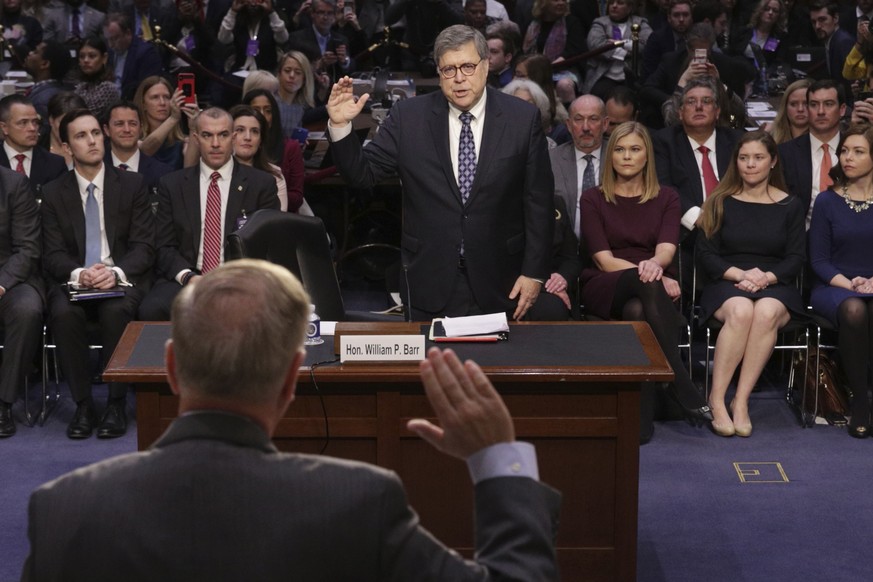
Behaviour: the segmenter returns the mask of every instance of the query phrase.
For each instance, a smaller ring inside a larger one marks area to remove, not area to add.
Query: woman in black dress
[[[790,321],[790,312],[802,314],[804,310],[800,294],[792,282],[800,272],[805,258],[805,228],[803,203],[787,194],[778,161],[776,143],[767,132],[757,131],[743,135],[734,152],[732,162],[725,176],[704,204],[698,224],[702,232],[697,239],[697,261],[709,281],[704,288],[700,303],[703,320],[713,317],[724,324],[717,338],[709,403],[714,417],[712,428],[720,436],[751,436],[752,428],[748,410],[749,397],[774,348],[778,330]],[[741,365],[735,397],[730,405],[730,416],[725,405],[725,395],[736,368]]]
[[[699,420],[712,420],[709,409],[683,365],[678,346],[681,318],[674,302],[681,295],[678,282],[664,273],[672,264],[678,241],[680,213],[678,193],[671,188],[660,186],[656,174],[652,142],[645,126],[636,122],[626,122],[614,130],[607,145],[602,172],[602,185],[583,192],[580,199],[581,233],[592,263],[581,272],[582,296],[586,311],[602,319],[641,320],[649,323],[674,372],[673,394],[689,416]],[[655,394],[651,388],[644,388],[641,406],[641,437],[644,442],[651,436]]]

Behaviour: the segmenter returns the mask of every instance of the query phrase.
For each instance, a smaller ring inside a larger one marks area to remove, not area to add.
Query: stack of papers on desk
[[[438,342],[492,342],[508,339],[509,327],[505,312],[475,316],[434,319],[430,330],[429,339]]]

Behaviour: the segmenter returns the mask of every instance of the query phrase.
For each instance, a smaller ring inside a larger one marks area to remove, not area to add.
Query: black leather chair
[[[395,316],[345,310],[339,285],[330,251],[328,235],[321,219],[268,209],[264,209],[252,213],[242,228],[228,236],[225,257],[227,261],[245,258],[257,258],[284,266],[301,280],[312,300],[321,319],[327,321],[399,321]]]

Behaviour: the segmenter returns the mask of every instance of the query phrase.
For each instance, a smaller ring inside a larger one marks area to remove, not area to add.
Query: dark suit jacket
[[[312,26],[311,25],[291,33],[288,43],[289,50],[297,50],[305,54],[309,60],[313,63],[321,58],[322,54]],[[338,31],[331,30],[330,34],[330,38],[327,45],[328,50],[335,52],[337,47],[341,45],[345,45],[347,50],[347,54],[350,58],[354,56],[348,38]],[[326,69],[326,71],[330,77],[332,82],[334,82],[344,75],[344,71],[338,63],[335,63]],[[349,70],[353,70],[353,63],[350,62]]]
[[[9,169],[0,168],[0,285],[7,291],[19,283],[28,283],[41,291],[41,285],[38,271],[40,255],[40,220],[38,207],[30,189],[27,178]]]
[[[680,195],[681,210],[683,214],[693,207],[703,205],[704,195],[700,173],[693,150],[683,127],[679,125],[665,128],[652,135],[659,183],[663,186],[670,186],[676,189]],[[720,178],[724,176],[728,169],[734,148],[743,132],[721,127],[716,127],[716,149],[717,171]]]
[[[149,191],[157,187],[160,180],[163,176],[176,171],[172,167],[152,157],[140,152],[140,158],[139,167],[136,173],[141,174],[144,178],[146,186]],[[104,159],[104,163],[110,167],[113,163],[109,142],[107,140],[105,149],[106,153]]]
[[[140,37],[134,36],[126,55],[121,82],[121,95],[123,99],[131,100],[141,81],[150,76],[163,74],[163,68],[160,54],[154,44],[143,41]],[[110,51],[112,63],[116,58],[115,51]]]
[[[538,110],[527,103],[489,88],[486,92],[485,120],[475,179],[466,205],[462,204],[450,157],[447,100],[440,91],[396,103],[374,140],[363,150],[354,134],[332,144],[334,160],[347,183],[367,188],[397,171],[403,184],[402,260],[407,272],[412,307],[429,312],[441,312],[450,297],[457,270],[460,246],[463,239],[469,282],[478,305],[487,312],[510,311],[515,306],[507,297],[519,275],[547,280],[554,224],[554,183]]]
[[[52,153],[37,145],[33,150],[31,168],[31,173],[29,177],[29,184],[33,193],[36,198],[41,198],[41,194],[39,193],[43,186],[65,174],[68,170],[66,163],[63,157]],[[0,147],[0,166],[12,169],[4,148]]]
[[[828,64],[830,76],[837,81],[843,83],[847,103],[851,105],[853,101],[853,94],[851,88],[851,82],[845,79],[842,73],[845,62],[848,55],[855,43],[855,38],[840,27],[835,31],[830,40],[828,54]]]
[[[778,151],[780,163],[789,193],[798,197],[803,203],[805,217],[808,212],[811,202],[813,178],[812,174],[813,168],[811,153],[811,136],[807,133],[783,143],[778,146]]]
[[[423,580],[452,582],[518,580],[552,581],[559,579],[552,544],[561,496],[550,488],[529,478],[492,478],[475,486],[477,558],[469,563],[434,539],[420,524],[395,473],[370,465],[327,457],[279,452],[259,426],[240,416],[205,411],[177,418],[150,450],[121,456],[75,471],[41,487],[31,497],[29,507],[30,552],[21,580],[55,580],[83,571],[94,582],[117,580],[120,571],[126,581],[155,580],[173,581],[308,580],[365,582]],[[137,527],[123,527],[135,518]]]
[[[549,150],[550,159],[555,185],[555,195],[561,197],[564,201],[571,230],[574,228],[578,203],[581,193],[578,186],[579,180],[576,161],[576,151],[575,144],[571,141]],[[600,153],[600,159],[601,167],[606,161],[606,140],[603,141]],[[600,172],[595,177],[595,183],[600,185]]]
[[[664,55],[653,74],[647,78],[640,90],[641,113],[644,123],[651,128],[656,127],[663,127],[662,106],[665,101],[671,98],[678,86],[677,84],[688,64],[688,51],[683,49]],[[735,57],[713,52],[710,56],[710,60],[717,68],[721,81],[736,95],[744,96],[746,83],[753,80],[756,75],[756,69],[745,57]]]
[[[135,173],[119,170],[110,166],[105,166],[103,209],[106,234],[110,252],[115,266],[121,268],[132,283],[137,284],[148,281],[154,259],[154,221],[143,177]],[[43,269],[48,280],[54,283],[67,283],[73,270],[84,266],[85,256],[85,219],[82,201],[74,171],[68,173],[44,187],[41,209],[43,224]]]
[[[157,227],[157,274],[171,281],[181,271],[187,269],[196,271],[202,230],[199,175],[200,164],[173,172],[163,177],[159,183],[159,201],[156,221]],[[225,217],[224,237],[233,232],[237,220],[244,213],[249,214],[260,209],[280,209],[275,178],[268,173],[234,162]]]
[[[649,37],[643,50],[643,60],[640,81],[644,81],[657,69],[660,60],[668,53],[683,49],[682,45],[677,45],[673,30],[670,26],[665,26],[661,28],[654,30]]]

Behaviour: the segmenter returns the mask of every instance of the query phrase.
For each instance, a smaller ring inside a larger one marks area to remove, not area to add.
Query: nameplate
[[[340,348],[340,356],[341,362],[381,362],[404,361],[418,361],[425,358],[425,337],[421,335],[349,335],[341,337]]]

